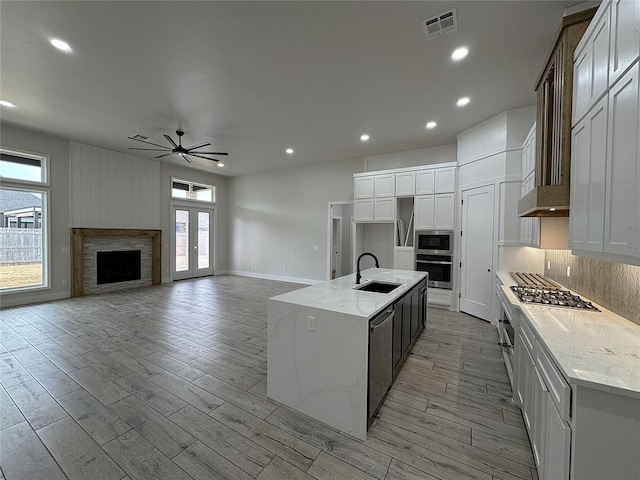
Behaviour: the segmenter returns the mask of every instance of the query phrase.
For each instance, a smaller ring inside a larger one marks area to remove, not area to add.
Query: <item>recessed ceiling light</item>
[[[437,125],[437,123],[435,121],[431,121],[427,123],[426,126],[427,129],[432,129],[436,127]]]
[[[292,155],[294,152],[295,151],[291,148],[287,148],[285,151],[287,154]]]
[[[465,58],[469,52],[467,48],[465,47],[461,47],[457,49],[452,53],[451,58],[454,61],[459,61]]]
[[[219,167],[224,167],[225,165],[224,163],[220,162],[218,162],[217,165]]]
[[[362,136],[361,134],[361,138],[360,136],[361,141],[365,142],[369,140],[370,138],[371,137],[367,134],[363,134]]]
[[[457,106],[461,106],[459,107],[465,106],[470,102],[470,98],[468,97],[462,97],[456,102]]]
[[[66,42],[60,39],[55,38],[50,40],[51,45],[52,45],[59,50],[64,52],[66,53],[70,53],[73,51],[69,44]]]
[[[12,108],[16,108],[16,105],[11,102],[4,100],[0,100],[0,105],[1,105],[5,107]]]
[[[553,207],[548,210],[552,212],[556,211],[556,208],[553,208]]]

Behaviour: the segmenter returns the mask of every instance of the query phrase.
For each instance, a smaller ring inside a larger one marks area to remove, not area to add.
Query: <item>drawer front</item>
[[[534,347],[535,343],[535,336],[532,330],[530,326],[529,328],[528,321],[523,317],[520,323],[520,330],[522,337],[524,341],[524,345],[532,356],[533,357],[535,349]]]
[[[570,416],[570,400],[571,390],[564,378],[555,365],[542,346],[538,344],[536,350],[534,360],[547,387],[552,401],[564,421],[568,421]]]

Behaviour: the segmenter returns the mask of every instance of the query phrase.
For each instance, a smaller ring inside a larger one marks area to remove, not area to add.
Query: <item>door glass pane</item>
[[[210,264],[210,254],[209,250],[210,240],[210,214],[207,212],[198,212],[198,269],[202,269],[209,268]]]
[[[180,210],[176,209],[175,226],[175,244],[176,242],[175,258],[176,272],[180,272],[189,270],[189,210]]]
[[[44,192],[21,190],[0,189],[0,289],[10,289],[45,285],[44,276],[43,247],[47,243],[43,241],[43,203]]]

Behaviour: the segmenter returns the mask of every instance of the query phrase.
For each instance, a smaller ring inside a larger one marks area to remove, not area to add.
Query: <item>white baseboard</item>
[[[275,275],[256,272],[251,272],[235,270],[230,270],[225,272],[226,274],[250,277],[264,279],[280,281],[285,282],[302,284],[311,285],[323,283],[323,280],[307,279],[303,278]]]

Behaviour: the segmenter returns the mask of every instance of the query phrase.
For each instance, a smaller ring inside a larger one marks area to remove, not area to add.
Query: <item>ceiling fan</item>
[[[155,158],[160,158],[172,155],[181,155],[187,162],[192,163],[192,159],[188,158],[191,156],[218,162],[219,160],[204,155],[228,156],[228,153],[224,152],[207,152],[199,151],[200,148],[211,145],[208,141],[188,147],[183,147],[181,143],[181,139],[184,134],[182,130],[177,130],[178,142],[177,144],[169,135],[165,134],[164,136],[171,146],[164,146],[147,141],[148,139],[144,140],[135,135],[128,138],[160,148],[130,148],[128,149],[133,150],[168,152],[154,157]]]

